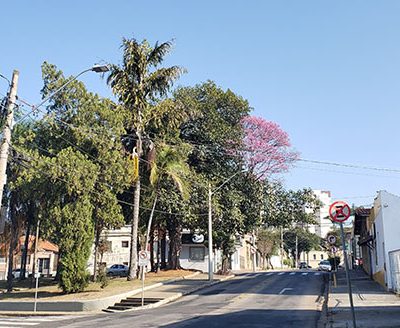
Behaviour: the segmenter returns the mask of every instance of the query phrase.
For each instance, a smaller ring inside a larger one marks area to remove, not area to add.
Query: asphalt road
[[[47,321],[41,322],[40,327],[74,328],[81,327],[94,327],[98,328],[107,327],[188,327],[192,328],[231,327],[299,327],[303,328],[316,327],[321,314],[321,296],[324,290],[327,274],[313,271],[291,271],[287,272],[268,272],[240,275],[233,279],[202,290],[194,294],[186,296],[177,301],[155,309],[134,311],[125,313],[103,314],[56,321]]]

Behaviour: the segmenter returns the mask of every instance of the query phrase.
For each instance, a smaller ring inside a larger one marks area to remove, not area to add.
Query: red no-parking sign
[[[351,210],[348,204],[342,201],[337,201],[332,204],[331,205],[329,209],[329,214],[332,220],[336,222],[341,223],[345,221],[349,218],[351,214]]]

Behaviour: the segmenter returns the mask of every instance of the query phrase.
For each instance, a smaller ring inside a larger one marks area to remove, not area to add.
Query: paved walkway
[[[354,304],[357,328],[368,327],[374,328],[379,327],[400,327],[400,297],[392,293],[388,292],[380,285],[371,279],[361,270],[350,270],[350,276],[353,293],[353,302]],[[328,303],[328,322],[326,327],[338,328],[341,327],[353,327],[352,317],[346,279],[345,270],[341,270],[336,274],[337,286],[333,286],[333,281],[331,281]]]

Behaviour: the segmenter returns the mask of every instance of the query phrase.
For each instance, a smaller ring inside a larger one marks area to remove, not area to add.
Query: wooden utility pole
[[[11,84],[7,102],[7,115],[5,124],[3,130],[3,138],[0,150],[0,209],[1,206],[4,188],[6,181],[6,172],[8,156],[9,152],[9,148],[11,141],[11,135],[13,119],[14,110],[16,99],[17,90],[19,74],[18,70],[14,70]]]

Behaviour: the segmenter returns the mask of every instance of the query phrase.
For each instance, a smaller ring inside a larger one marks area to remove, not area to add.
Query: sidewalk
[[[377,283],[369,278],[362,270],[351,270],[350,273],[357,328],[368,327],[400,327],[400,298],[396,295],[387,291]],[[333,286],[333,279],[330,283],[328,305],[328,322],[326,326],[330,328],[353,327],[352,317],[346,279],[345,271],[341,270],[336,273],[337,283],[336,287]]]
[[[33,312],[34,303],[31,301],[21,302],[23,301],[0,301],[0,315],[41,315],[80,314],[97,312],[103,310],[128,297],[141,297],[141,289],[136,289],[122,294],[95,300],[63,301],[54,302],[46,301],[38,301],[37,306],[37,313]],[[152,285],[145,287],[145,298],[153,298],[162,299],[161,301],[153,304],[147,305],[143,308],[151,308],[159,306],[175,300],[185,295],[196,292],[196,291],[234,277],[233,275],[225,276],[214,275],[214,282],[209,282],[207,274],[196,274],[188,278],[176,279]],[[128,310],[129,311],[141,309],[140,307]]]

